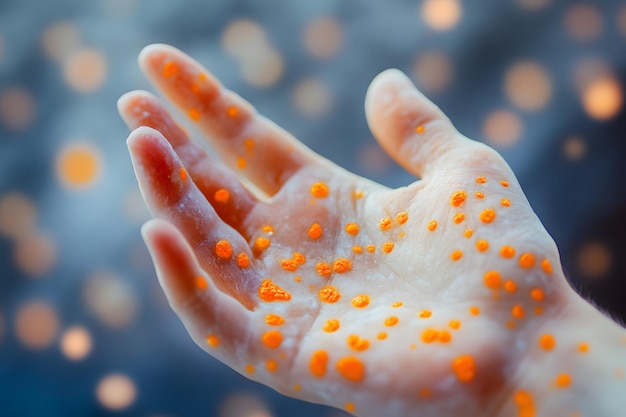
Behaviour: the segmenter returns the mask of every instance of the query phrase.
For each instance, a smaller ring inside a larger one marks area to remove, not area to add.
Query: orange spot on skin
[[[476,243],[476,247],[478,251],[483,252],[487,251],[489,247],[489,242],[485,240],[478,240]]]
[[[313,223],[310,227],[308,231],[308,236],[312,239],[318,239],[322,236],[323,230],[320,224],[318,223]]]
[[[201,89],[199,85],[197,83],[193,82],[192,82],[190,86],[190,89],[193,94],[197,95],[200,93]]]
[[[390,229],[392,225],[392,219],[388,217],[385,217],[380,220],[379,225],[380,229],[384,231]]]
[[[436,220],[432,220],[428,223],[427,228],[428,230],[432,232],[433,231],[437,228],[438,224],[438,223]]]
[[[544,291],[538,288],[535,288],[530,291],[530,295],[533,300],[538,301],[543,301],[545,297]]]
[[[348,345],[349,346],[353,349],[359,351],[363,351],[368,349],[370,344],[369,345],[369,341],[365,339],[361,339],[358,335],[349,335],[346,340]]]
[[[465,214],[463,213],[458,213],[453,216],[453,221],[455,224],[459,224],[462,223],[465,219]]]
[[[353,356],[348,356],[343,358],[338,361],[336,366],[338,371],[342,376],[350,381],[354,382],[358,382],[362,381],[365,377],[365,367],[363,363],[357,358]]]
[[[568,374],[564,373],[557,376],[554,382],[554,385],[559,388],[566,388],[570,386],[572,381],[572,377]]]
[[[511,280],[507,280],[504,284],[504,290],[510,293],[513,293],[517,291],[517,286],[515,282]]]
[[[306,263],[306,258],[303,254],[298,252],[294,252],[292,255],[292,259],[299,265],[302,265]]]
[[[487,179],[485,177],[481,176],[480,176],[478,177],[477,177],[475,181],[479,184],[483,184],[487,182]]]
[[[298,264],[295,260],[291,259],[282,259],[281,262],[281,267],[286,271],[290,272],[294,272],[298,269],[299,265]]]
[[[489,208],[484,210],[480,213],[480,220],[484,223],[488,224],[494,221],[496,217],[496,213],[493,209]]]
[[[206,281],[203,277],[199,276],[195,278],[195,284],[196,288],[200,290],[204,290],[209,287]]]
[[[282,343],[283,337],[281,332],[276,330],[271,330],[264,333],[262,337],[262,341],[264,345],[270,348],[274,349],[279,347]]]
[[[371,253],[374,253],[376,249],[376,246],[374,245],[367,245],[366,248],[367,251]]]
[[[471,238],[473,234],[473,229],[468,229],[464,232],[464,236],[467,238]]]
[[[326,374],[328,358],[328,353],[324,350],[316,350],[312,355],[309,366],[310,371],[313,376],[317,378],[323,378]]]
[[[388,254],[392,252],[395,246],[394,242],[389,241],[384,243],[383,242],[382,248],[381,248],[384,253]]]
[[[363,197],[364,195],[363,191],[357,191],[353,192],[353,198],[355,199],[359,199]]]
[[[255,140],[250,138],[243,140],[243,145],[245,150],[248,155],[251,155],[253,152],[255,144]]]
[[[325,277],[330,277],[332,273],[332,269],[331,268],[327,263],[323,262],[319,262],[316,266],[316,271],[318,275]]]
[[[432,312],[430,310],[424,309],[426,310],[423,310],[418,313],[418,317],[423,318],[429,318],[432,316]]]
[[[265,233],[269,235],[273,234],[274,230],[272,226],[270,225],[264,225],[262,229],[263,233]]]
[[[484,282],[485,286],[491,289],[499,289],[501,285],[501,276],[499,272],[495,271],[488,271],[484,276]]]
[[[432,396],[432,392],[431,390],[427,388],[424,388],[419,391],[419,396],[424,399],[429,398]]]
[[[271,326],[278,326],[282,325],[285,321],[283,317],[279,315],[273,314],[267,314],[265,318],[266,324],[270,325]]]
[[[535,306],[537,307],[534,307],[534,313],[537,315],[542,315],[543,313],[543,308],[539,306]]]
[[[452,363],[452,369],[456,376],[458,380],[464,383],[471,382],[475,378],[476,374],[476,365],[474,360],[472,356],[468,355],[463,355],[456,358]]]
[[[245,367],[246,372],[250,374],[253,374],[255,370],[255,367],[253,365],[249,364]]]
[[[520,256],[519,261],[519,265],[523,268],[527,269],[532,268],[535,264],[535,258],[532,254],[528,253],[525,253]]]
[[[380,340],[385,340],[388,336],[386,332],[381,332],[377,335],[377,339]]]
[[[404,304],[400,301],[397,301],[392,304],[392,308],[398,308],[402,306]]]
[[[347,402],[344,407],[347,412],[353,413],[356,409],[356,408],[355,404],[351,402]]]
[[[504,258],[510,258],[514,257],[515,253],[515,249],[513,247],[506,245],[504,246],[502,246],[500,250],[500,256],[502,256]]]
[[[200,111],[196,108],[190,108],[187,113],[189,118],[193,121],[197,121],[200,119],[201,115]]]
[[[509,187],[509,182],[505,180],[501,180],[500,183],[503,187]]]
[[[480,310],[477,306],[473,306],[469,308],[469,310],[470,314],[476,316],[480,315]]]
[[[218,189],[214,194],[214,200],[219,203],[226,203],[228,202],[230,198],[230,194],[228,190],[224,189]]]
[[[323,327],[323,331],[330,333],[334,332],[339,329],[340,325],[340,324],[339,320],[335,319],[330,319],[328,320],[327,320]]]
[[[229,106],[226,111],[226,115],[230,118],[233,118],[237,117],[239,113],[239,109],[235,106]]]
[[[339,274],[343,274],[348,272],[352,270],[352,265],[350,260],[346,258],[337,258],[333,263],[332,267],[333,271]]]
[[[258,294],[260,299],[267,302],[282,301],[288,301],[291,299],[291,295],[283,289],[277,285],[273,283],[271,279],[264,279],[259,287]]]
[[[325,286],[320,289],[318,295],[321,301],[324,302],[329,303],[333,303],[337,302],[340,298],[341,296],[339,292],[335,287],[329,286]]]
[[[454,207],[460,207],[465,201],[467,197],[467,193],[465,191],[459,190],[460,191],[455,191],[450,198],[450,204]]]
[[[390,327],[395,326],[399,321],[399,319],[395,316],[391,316],[387,318],[386,318],[384,322],[384,325]]]
[[[366,295],[362,294],[357,296],[353,298],[351,302],[354,307],[359,308],[363,308],[369,305],[370,301],[370,298]]]
[[[422,342],[427,343],[432,343],[437,340],[439,332],[437,330],[433,329],[427,329],[422,332],[421,338]]]
[[[206,339],[207,344],[211,347],[213,348],[217,348],[219,346],[220,342],[220,341],[218,337],[214,335],[209,335]]]
[[[401,225],[405,224],[408,221],[409,217],[409,216],[407,212],[401,212],[396,215],[396,222]]]
[[[250,259],[246,253],[241,252],[236,256],[236,260],[237,264],[240,268],[245,268],[249,267],[250,263]]]
[[[357,223],[348,223],[345,227],[346,234],[347,233],[351,235],[356,235],[358,234],[360,229]]]
[[[232,257],[233,251],[232,247],[229,241],[225,240],[221,240],[216,243],[215,248],[215,252],[218,257],[222,259],[229,259]]]
[[[266,361],[266,368],[269,372],[273,372],[272,373],[276,371],[278,367],[278,363],[274,360],[271,359]]]
[[[501,206],[506,207],[510,207],[511,203],[509,199],[503,198],[502,198],[500,202]]]
[[[246,159],[242,157],[238,157],[236,160],[236,164],[237,168],[242,169],[244,169],[247,165],[247,161]]]
[[[518,417],[535,417],[536,412],[535,409],[533,398],[529,392],[523,391],[518,391],[514,394],[513,399],[514,403],[518,406]]]
[[[460,328],[461,324],[462,323],[458,320],[451,320],[449,323],[449,327],[455,330],[457,330]]]
[[[184,167],[180,167],[182,168],[179,168],[179,177],[183,182],[187,181],[188,177],[188,175],[187,171]]]
[[[313,197],[318,198],[324,198],[328,197],[329,193],[329,190],[326,184],[322,182],[316,182],[311,186],[310,191]]]
[[[425,130],[425,129],[423,125],[418,125],[415,130],[417,132],[415,133],[422,134]]]
[[[516,305],[512,308],[511,312],[514,318],[521,319],[524,317],[525,313],[523,307],[520,305]]]
[[[461,259],[463,255],[463,252],[460,250],[456,250],[451,253],[450,258],[453,261],[457,261]]]
[[[301,386],[298,384],[294,384],[294,388],[293,386],[294,391],[299,392],[297,391],[301,391]]]
[[[260,252],[266,249],[270,246],[271,242],[269,239],[262,237],[258,237],[255,241],[253,249],[257,251],[258,252]]]
[[[587,353],[589,350],[589,344],[584,342],[582,343],[580,343],[577,348],[578,352],[583,353]]]
[[[352,249],[354,253],[361,254],[362,254],[363,250],[363,248],[359,245],[354,245]]]
[[[448,343],[450,342],[452,337],[450,333],[446,330],[440,330],[438,334],[438,341],[441,343]]]
[[[485,194],[481,192],[475,192],[475,197],[479,199],[483,199],[485,196]]]
[[[163,77],[168,78],[173,76],[178,73],[179,69],[176,63],[174,62],[168,62],[163,66],[162,73]]]
[[[543,334],[539,339],[539,346],[544,350],[549,351],[555,348],[556,342],[553,336],[549,334]]]
[[[541,262],[541,268],[546,274],[550,274],[553,272],[553,268],[552,265],[548,259],[543,259]]]

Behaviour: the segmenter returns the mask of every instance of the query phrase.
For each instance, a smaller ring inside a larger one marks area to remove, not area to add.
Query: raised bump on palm
[[[139,62],[156,87],[205,133],[207,140],[231,168],[207,156],[202,147],[191,142],[156,98],[146,92],[130,92],[119,101],[120,112],[130,127],[135,129],[128,143],[144,197],[156,219],[143,228],[164,291],[196,342],[205,350],[247,376],[291,396],[332,405],[365,416],[393,410],[400,415],[425,415],[461,411],[466,415],[489,415],[509,389],[504,373],[514,373],[514,359],[525,348],[513,342],[526,332],[530,335],[559,298],[564,283],[552,279],[552,265],[559,266],[557,249],[531,210],[510,169],[495,151],[461,136],[435,106],[418,93],[398,71],[385,72],[372,83],[366,102],[368,122],[379,142],[400,164],[423,179],[395,191],[352,174],[311,152],[285,132],[254,112],[250,105],[224,88],[195,62],[169,46],[153,46],[143,51]],[[252,193],[239,179],[244,178],[258,188]]]

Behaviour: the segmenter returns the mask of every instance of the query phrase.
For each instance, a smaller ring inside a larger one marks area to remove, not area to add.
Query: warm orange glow
[[[462,14],[462,10],[461,3],[457,0],[426,0],[422,3],[421,10],[422,18],[427,25],[433,29],[439,31],[449,30],[456,26],[460,19]]]
[[[502,147],[510,146],[519,140],[522,130],[522,125],[520,120],[516,114],[512,112],[504,110],[499,110],[492,113],[486,118],[483,129],[484,130],[484,134],[488,141],[497,146]]]
[[[600,120],[606,120],[612,118],[621,110],[623,103],[623,96],[622,87],[616,79],[612,77],[602,77],[590,83],[582,92],[582,100],[584,109],[592,118]]]
[[[331,109],[333,98],[331,93],[326,84],[321,81],[314,79],[307,79],[298,83],[294,89],[293,94],[293,100],[298,110],[306,116],[317,117],[324,115]]]
[[[549,4],[550,4],[551,0],[516,0],[516,2],[520,7],[525,9],[529,11],[536,11],[540,10],[544,8]]]
[[[98,384],[96,390],[96,395],[101,404],[105,407],[114,410],[121,410],[127,408],[135,401],[137,394],[137,389],[133,381],[125,375],[119,374],[110,374],[102,379]]]
[[[15,239],[30,234],[35,230],[37,213],[34,205],[27,197],[16,192],[7,194],[0,198],[0,234]]]
[[[75,90],[84,93],[96,91],[103,85],[107,74],[107,62],[105,56],[101,51],[93,49],[85,49],[74,52],[65,62],[63,70],[65,79],[69,86]]]
[[[31,94],[20,87],[10,87],[0,93],[0,123],[9,129],[15,131],[25,130],[33,124],[36,116],[36,104]]]
[[[336,55],[340,50],[343,45],[343,30],[340,23],[336,19],[329,17],[323,17],[311,21],[306,27],[304,31],[303,38],[304,45],[307,51],[313,56],[317,58],[330,58]]]
[[[42,47],[45,54],[57,61],[61,61],[68,57],[73,51],[77,49],[80,44],[80,36],[78,28],[75,24],[67,22],[58,22],[47,27],[42,36]]]
[[[610,269],[612,264],[612,256],[608,248],[604,243],[598,242],[589,242],[579,249],[577,259],[577,263],[579,272],[583,278],[590,279],[596,279],[601,277],[607,273]]]
[[[505,84],[505,89],[507,96],[512,103],[522,109],[527,110],[538,110],[545,107],[552,94],[552,85],[549,76],[542,66],[537,63],[529,61],[523,61],[515,64],[510,68],[506,75]]]
[[[71,188],[80,188],[89,186],[97,179],[100,169],[100,158],[97,150],[88,145],[80,143],[74,143],[63,148],[57,157],[56,170],[60,181],[65,185]]]
[[[577,137],[571,137],[566,139],[563,145],[563,151],[566,157],[571,160],[575,161],[581,159],[585,155],[586,151],[586,144],[581,138]]]
[[[134,319],[137,308],[137,302],[136,297],[124,279],[107,272],[97,272],[88,278],[85,284],[83,296],[88,309],[99,319],[108,326],[118,328],[127,326]]]
[[[82,360],[91,352],[92,342],[91,336],[87,330],[81,327],[72,327],[65,331],[62,336],[60,346],[62,351],[65,356],[72,360]]]
[[[56,313],[48,304],[38,301],[32,301],[22,306],[17,313],[15,325],[17,336],[21,343],[29,348],[38,350],[48,347],[53,341],[58,331],[59,323]]]
[[[416,60],[413,67],[413,74],[420,89],[430,92],[437,92],[445,90],[451,83],[453,76],[453,68],[449,58],[442,52],[435,51],[425,53],[419,56]]]
[[[564,24],[566,32],[573,38],[579,41],[591,41],[597,39],[601,34],[603,22],[602,21],[602,17],[599,11],[596,7],[586,4],[579,4],[571,7],[566,11]]]
[[[260,47],[264,49],[267,44],[267,37],[264,29],[257,23],[251,20],[243,19],[238,19],[229,24],[224,31],[221,40],[222,46],[227,52],[236,57],[244,59],[247,55],[252,53]]]
[[[264,88],[270,87],[279,81],[284,71],[284,61],[277,49],[267,46],[257,48],[254,53],[248,54],[241,58],[240,65],[240,69],[244,80],[255,87]]]
[[[56,263],[57,257],[57,249],[53,240],[49,236],[39,233],[32,233],[17,240],[14,250],[14,258],[17,265],[24,274],[32,276],[41,276],[49,272],[53,268]]]

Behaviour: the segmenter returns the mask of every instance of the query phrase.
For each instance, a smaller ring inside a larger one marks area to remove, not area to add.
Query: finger
[[[242,347],[246,347],[249,333],[255,327],[251,325],[251,313],[233,298],[219,291],[200,267],[191,248],[182,235],[175,227],[163,220],[151,220],[142,227],[142,234],[153,260],[159,281],[170,304],[198,345],[218,357],[224,359],[228,352],[240,351]]]
[[[141,127],[129,135],[128,144],[132,161],[142,194],[152,214],[156,217],[165,219],[174,225],[183,235],[192,248],[202,268],[208,273],[219,288],[231,294],[249,308],[253,308],[256,304],[253,297],[261,281],[259,273],[254,267],[250,247],[238,232],[223,222],[192,181],[187,177],[184,166],[168,142],[159,132],[146,127]],[[247,262],[240,261],[247,258]]]
[[[365,101],[366,115],[371,131],[385,151],[409,172],[423,178],[432,170],[454,162],[460,151],[479,144],[463,137],[458,133],[449,120],[438,107],[417,90],[408,78],[398,70],[392,69],[379,74],[372,82],[368,90]]]
[[[222,164],[212,159],[207,152],[190,139],[184,129],[175,122],[168,111],[158,99],[148,92],[136,91],[125,94],[118,101],[119,113],[132,131],[141,126],[147,126],[159,131],[167,139],[189,173],[194,182],[200,191],[211,204],[221,219],[248,238],[242,225],[245,218],[254,208],[258,201],[233,172]]]
[[[305,166],[329,163],[299,142],[288,133],[258,114],[250,104],[234,93],[224,88],[215,77],[195,61],[173,47],[162,45],[152,45],[147,47],[140,53],[139,62],[142,69],[151,81],[205,133],[211,145],[226,162],[264,191],[271,195],[275,194],[288,179]]]

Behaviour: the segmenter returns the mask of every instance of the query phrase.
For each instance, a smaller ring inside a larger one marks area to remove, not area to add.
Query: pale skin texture
[[[193,143],[157,98],[146,92],[130,92],[119,100],[120,113],[132,130],[128,144],[141,191],[154,218],[141,229],[163,288],[172,307],[200,347],[235,370],[287,395],[340,408],[359,416],[573,416],[611,416],[626,408],[626,338],[623,329],[596,311],[571,290],[563,274],[556,245],[532,211],[509,166],[495,151],[458,133],[448,119],[397,70],[387,70],[373,80],[366,97],[366,116],[373,135],[394,160],[421,179],[406,187],[393,190],[350,173],[312,152],[289,134],[258,114],[250,104],[224,87],[202,66],[171,46],[152,45],[140,53],[140,66],[161,93],[195,124],[225,164],[208,155],[203,144]]]

